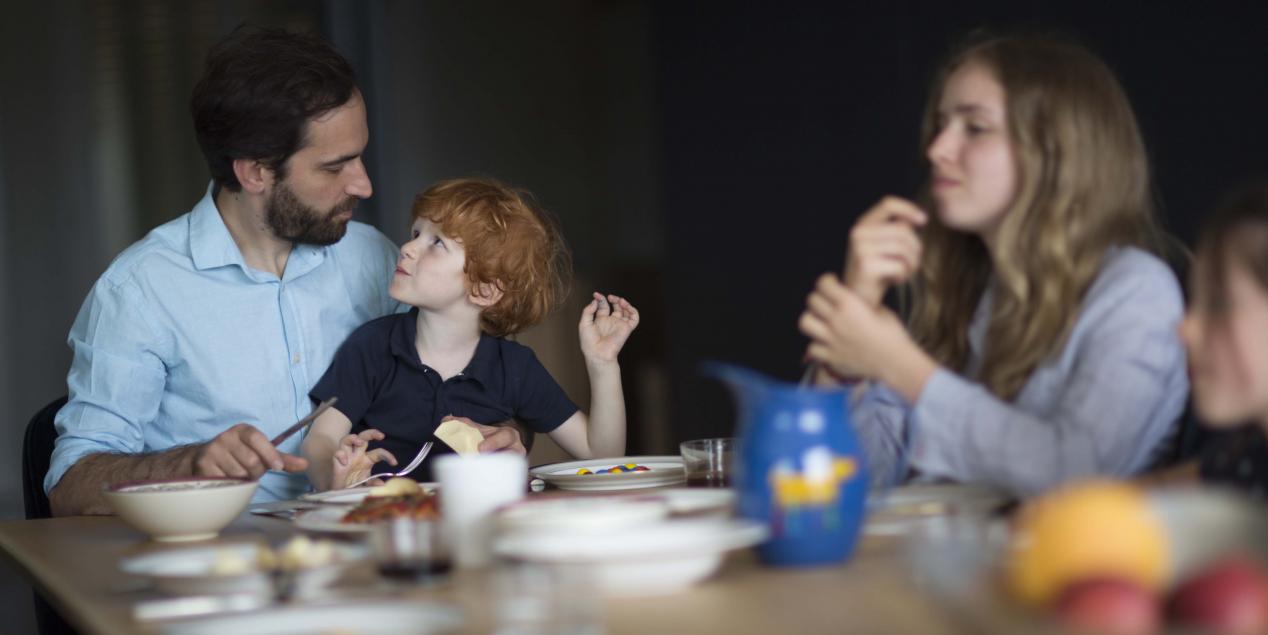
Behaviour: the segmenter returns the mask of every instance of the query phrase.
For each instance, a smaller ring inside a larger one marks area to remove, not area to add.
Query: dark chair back
[[[48,518],[52,516],[49,500],[43,489],[43,483],[49,468],[51,455],[57,435],[54,425],[54,419],[57,413],[67,402],[67,397],[63,396],[55,400],[36,413],[29,422],[25,432],[22,457],[23,483],[25,514],[27,519]]]

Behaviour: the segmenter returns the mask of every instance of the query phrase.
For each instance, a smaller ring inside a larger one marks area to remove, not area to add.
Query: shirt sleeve
[[[908,436],[909,425],[907,421],[910,410],[904,399],[885,385],[870,381],[856,386],[857,391],[851,405],[851,418],[860,444],[866,458],[866,465],[872,487],[885,487],[894,485],[906,477]]]
[[[923,472],[962,481],[993,483],[1026,495],[1039,492],[1075,477],[1098,474],[1125,476],[1144,467],[1153,448],[1167,435],[1181,412],[1188,389],[1184,351],[1176,330],[1183,304],[1173,278],[1134,280],[1127,289],[1090,300],[1067,343],[1073,355],[1068,374],[1046,388],[1056,393],[1048,412],[1030,412],[999,399],[981,385],[942,369],[929,378],[909,418],[912,465]]]
[[[104,277],[96,283],[79,312],[68,336],[68,344],[72,350],[72,363],[67,379],[69,402],[56,414],[55,425],[58,435],[44,483],[46,493],[52,490],[71,467],[86,455],[100,453],[139,453],[145,449],[144,426],[156,420],[167,377],[163,351],[170,344],[152,324],[145,295],[132,278],[114,285]]]
[[[537,433],[547,433],[555,429],[578,411],[577,407],[540,362],[531,350],[526,348],[527,355],[515,380],[518,386],[515,414],[515,418]]]
[[[370,336],[363,326],[349,336],[336,352],[330,366],[310,392],[309,397],[317,403],[336,396],[339,400],[333,407],[345,415],[354,424],[363,419],[375,397],[378,387],[381,383],[380,364],[376,363],[375,348],[375,338]],[[387,343],[381,343],[384,348]]]

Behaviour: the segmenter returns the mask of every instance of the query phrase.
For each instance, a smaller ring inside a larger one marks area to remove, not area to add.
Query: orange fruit
[[[1022,511],[1014,533],[1006,574],[1009,588],[1023,602],[1033,605],[1049,605],[1069,584],[1093,578],[1114,578],[1132,582],[1152,592],[1164,590],[1169,578],[1169,548],[1165,528],[1153,512],[1143,491],[1127,483],[1104,480],[1091,480],[1068,485],[1037,499]]]

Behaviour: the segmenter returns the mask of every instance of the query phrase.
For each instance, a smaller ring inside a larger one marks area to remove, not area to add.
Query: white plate
[[[562,489],[598,491],[631,489],[679,484],[686,481],[681,456],[631,456],[584,460],[551,464],[530,469],[530,475]],[[578,475],[577,470],[584,468],[592,470],[609,468],[631,463],[648,467],[649,471],[605,474]]]
[[[413,600],[407,602],[359,601],[355,604],[294,606],[213,618],[205,618],[166,625],[158,632],[168,635],[275,635],[321,634],[346,631],[369,635],[421,635],[453,631],[462,626],[461,613],[455,608]]]
[[[670,488],[658,491],[647,496],[662,499],[669,507],[671,514],[717,514],[728,515],[733,512],[737,496],[734,490],[727,488]]]
[[[270,574],[254,569],[240,574],[224,575],[211,573],[218,559],[231,556],[252,563],[257,561],[260,545],[240,543],[161,551],[123,559],[119,568],[126,573],[146,578],[161,592],[176,595],[255,593],[271,593],[273,588]],[[302,570],[295,577],[296,593],[302,596],[323,588],[336,580],[349,565],[365,558],[367,551],[363,545],[334,544],[336,562],[330,565]]]
[[[304,501],[335,504],[349,504],[354,505],[359,504],[365,499],[372,487],[366,486],[346,489],[330,490],[319,492],[312,492],[301,495],[299,499]],[[420,487],[426,492],[430,493],[439,489],[439,484],[432,482],[420,482]]]
[[[609,531],[661,521],[669,515],[669,507],[664,500],[656,497],[628,496],[601,496],[589,497],[570,496],[564,497],[531,499],[511,504],[496,512],[498,527],[505,531]]]
[[[341,522],[342,519],[353,507],[342,505],[331,505],[297,513],[294,517],[293,522],[296,528],[305,531],[324,533],[355,534],[367,533],[373,528],[371,524]]]
[[[934,518],[962,515],[985,516],[1012,500],[1012,496],[1005,492],[988,486],[959,484],[913,484],[893,488],[889,492],[869,501],[869,515],[863,531],[871,535],[894,535],[906,533],[915,526]]]
[[[673,520],[602,532],[560,531],[548,532],[514,532],[503,535],[495,544],[496,553],[504,557],[533,562],[585,564],[605,594],[613,596],[641,596],[673,593],[702,580],[717,570],[726,551],[752,546],[764,540],[768,534],[765,524],[747,520],[704,518]]]

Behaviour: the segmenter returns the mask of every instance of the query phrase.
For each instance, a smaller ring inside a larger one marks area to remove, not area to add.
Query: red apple
[[[1147,635],[1157,631],[1161,622],[1161,608],[1157,597],[1150,591],[1131,581],[1113,578],[1097,578],[1074,583],[1062,593],[1055,606],[1056,615],[1064,625],[1085,632],[1112,635]]]
[[[1268,576],[1262,567],[1248,557],[1234,557],[1220,560],[1188,580],[1176,590],[1171,601],[1171,613],[1180,622],[1223,635],[1244,635],[1268,632]]]

